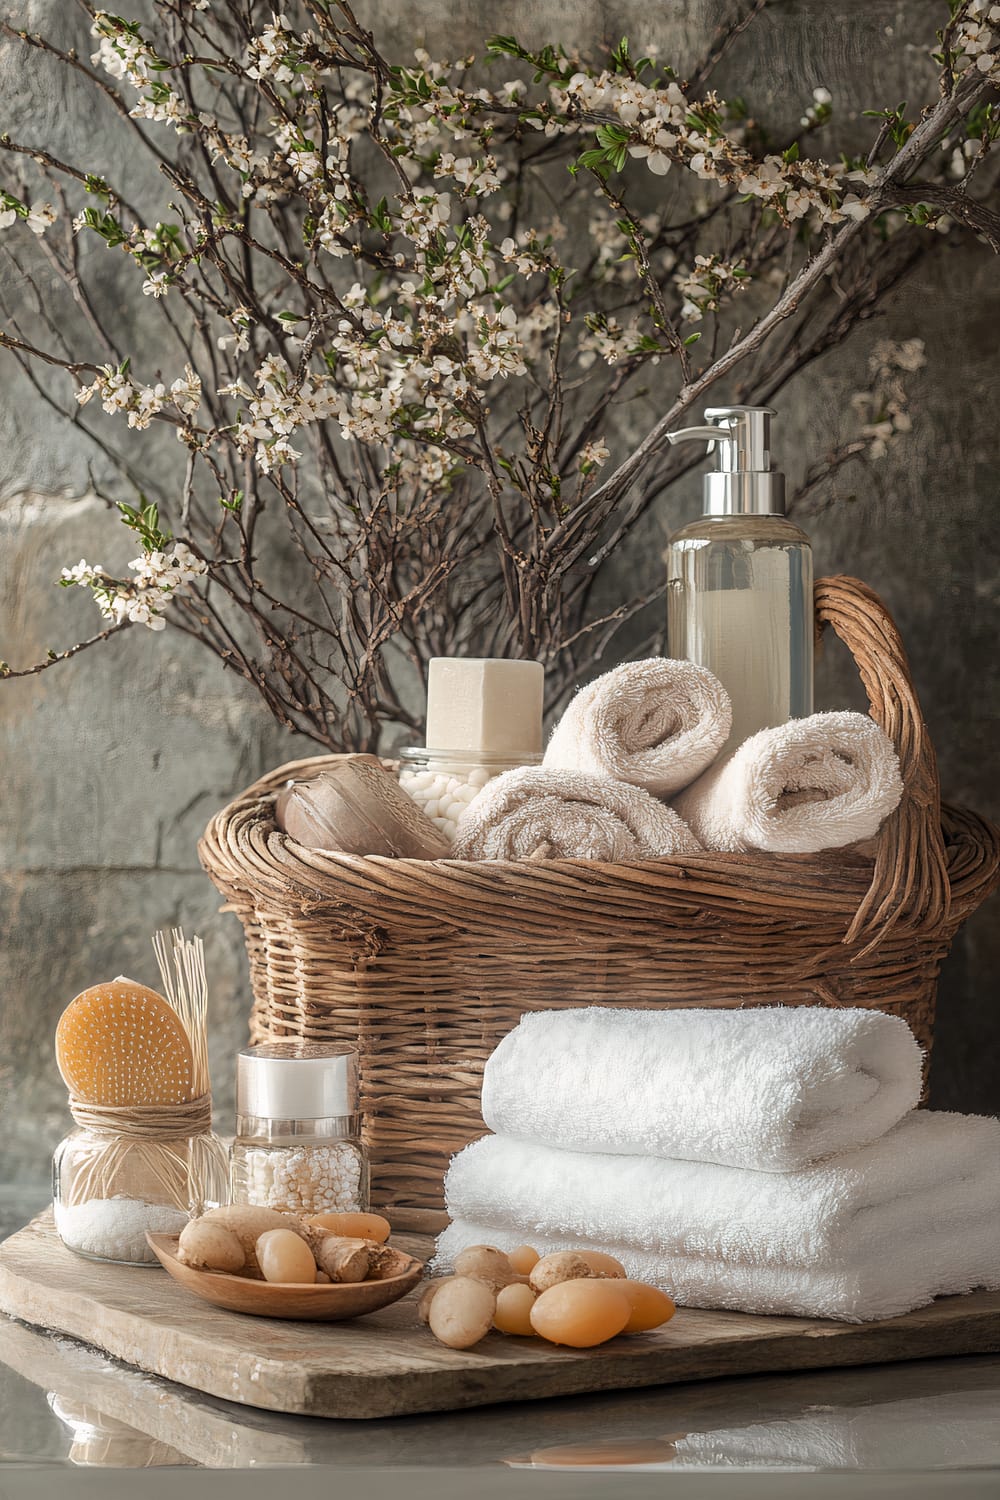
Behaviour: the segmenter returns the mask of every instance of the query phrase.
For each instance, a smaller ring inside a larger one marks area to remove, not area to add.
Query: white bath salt
[[[309,1213],[352,1211],[363,1209],[361,1186],[362,1168],[357,1146],[339,1140],[326,1145],[283,1149],[248,1148],[242,1154],[242,1173],[245,1185],[245,1202],[288,1212]]]
[[[146,1232],[178,1233],[189,1220],[186,1213],[173,1207],[122,1197],[96,1199],[70,1206],[57,1203],[54,1208],[55,1226],[64,1244],[80,1254],[98,1259],[137,1264],[154,1264],[156,1259],[145,1238]]]

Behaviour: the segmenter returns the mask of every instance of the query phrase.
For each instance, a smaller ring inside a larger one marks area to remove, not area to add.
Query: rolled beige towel
[[[621,665],[582,688],[571,701],[553,733],[544,755],[545,768],[573,770],[637,785],[657,796],[669,796],[687,786],[709,766],[730,733],[732,711],[729,697],[721,683],[709,670],[685,660],[655,658]]]
[[[618,863],[698,851],[700,845],[675,811],[639,788],[604,778],[536,766],[509,771],[491,780],[461,814],[452,851],[452,858],[514,860],[532,857],[579,858]]]
[[[840,847],[871,838],[900,801],[903,787],[893,743],[871,719],[859,713],[843,711],[816,714],[756,733],[725,760],[715,765],[674,799],[673,805],[707,849],[723,851],[764,850],[777,853],[808,853]]]

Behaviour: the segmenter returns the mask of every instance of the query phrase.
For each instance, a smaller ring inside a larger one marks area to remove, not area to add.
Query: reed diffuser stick
[[[209,1091],[207,1031],[208,990],[203,944],[199,936],[187,941],[181,928],[157,931],[152,941],[161,976],[164,994],[185,1028],[191,1047],[193,1061],[192,1082],[192,1098],[196,1098]]]

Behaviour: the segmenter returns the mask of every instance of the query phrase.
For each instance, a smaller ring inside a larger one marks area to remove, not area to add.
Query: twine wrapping
[[[207,1092],[190,1101],[174,1104],[123,1106],[101,1106],[71,1097],[68,1106],[76,1124],[105,1138],[95,1150],[59,1183],[63,1201],[71,1205],[97,1199],[126,1198],[165,1202],[185,1213],[201,1213],[203,1206],[228,1201],[228,1164],[224,1146],[211,1132],[211,1093]]]
[[[210,1091],[192,1100],[174,1104],[119,1106],[105,1106],[82,1101],[72,1096],[68,1099],[70,1112],[77,1125],[130,1140],[159,1141],[185,1139],[211,1131],[212,1104]]]

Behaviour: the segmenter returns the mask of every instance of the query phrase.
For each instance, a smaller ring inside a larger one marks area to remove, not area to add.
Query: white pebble
[[[361,1200],[361,1163],[357,1146],[345,1141],[333,1141],[328,1144],[302,1148],[250,1148],[242,1154],[243,1185],[236,1184],[242,1201],[279,1210],[312,1213],[324,1211],[361,1211],[367,1206]]]
[[[459,820],[467,807],[492,777],[509,767],[498,766],[494,768],[469,763],[460,769],[450,766],[446,770],[430,768],[419,770],[405,768],[400,771],[399,784],[449,841],[454,838]]]

